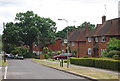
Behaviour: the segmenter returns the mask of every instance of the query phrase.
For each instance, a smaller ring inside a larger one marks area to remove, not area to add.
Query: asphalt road
[[[8,66],[6,79],[83,79],[85,78],[80,77],[67,73],[53,69],[39,64],[37,64],[28,60],[9,60],[8,62]],[[90,80],[85,80],[88,81]]]

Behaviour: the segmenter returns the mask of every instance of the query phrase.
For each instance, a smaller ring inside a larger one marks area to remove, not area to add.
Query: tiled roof
[[[117,18],[113,19],[106,21],[101,25],[102,24],[98,24],[96,28],[90,32],[89,33],[86,37],[99,36],[106,36],[110,35],[108,36],[120,35],[120,18]]]
[[[86,41],[85,34],[86,34],[85,29],[86,28],[81,28],[77,29],[72,32],[71,33],[69,37],[68,36],[68,41]]]
[[[120,35],[120,29],[119,31],[120,27],[120,18],[116,18],[116,19],[109,20],[104,23],[100,28],[99,33],[98,31],[97,36],[102,36],[105,35],[103,36],[110,35]]]

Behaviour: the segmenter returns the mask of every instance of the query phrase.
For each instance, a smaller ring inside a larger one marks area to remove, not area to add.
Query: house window
[[[95,42],[98,42],[98,37],[95,37]]]
[[[107,50],[105,49],[101,49],[101,55]]]
[[[72,42],[72,46],[75,46],[74,42]]]
[[[62,46],[64,46],[64,42],[62,42]]]
[[[88,48],[88,54],[91,55],[91,48]]]
[[[105,42],[105,37],[102,37],[101,40],[101,42]]]
[[[70,42],[68,42],[68,46],[70,46]]]
[[[91,42],[91,37],[88,37],[88,42]]]

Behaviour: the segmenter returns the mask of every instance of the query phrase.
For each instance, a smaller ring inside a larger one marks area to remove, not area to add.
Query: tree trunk
[[[29,51],[32,55],[33,51],[33,43],[29,44]]]

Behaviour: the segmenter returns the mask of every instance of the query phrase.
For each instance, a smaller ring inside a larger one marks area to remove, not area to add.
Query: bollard
[[[62,60],[62,68],[63,66],[63,58]]]
[[[69,57],[67,57],[67,68],[69,68]]]
[[[62,66],[61,63],[61,58],[60,61],[60,68]]]

